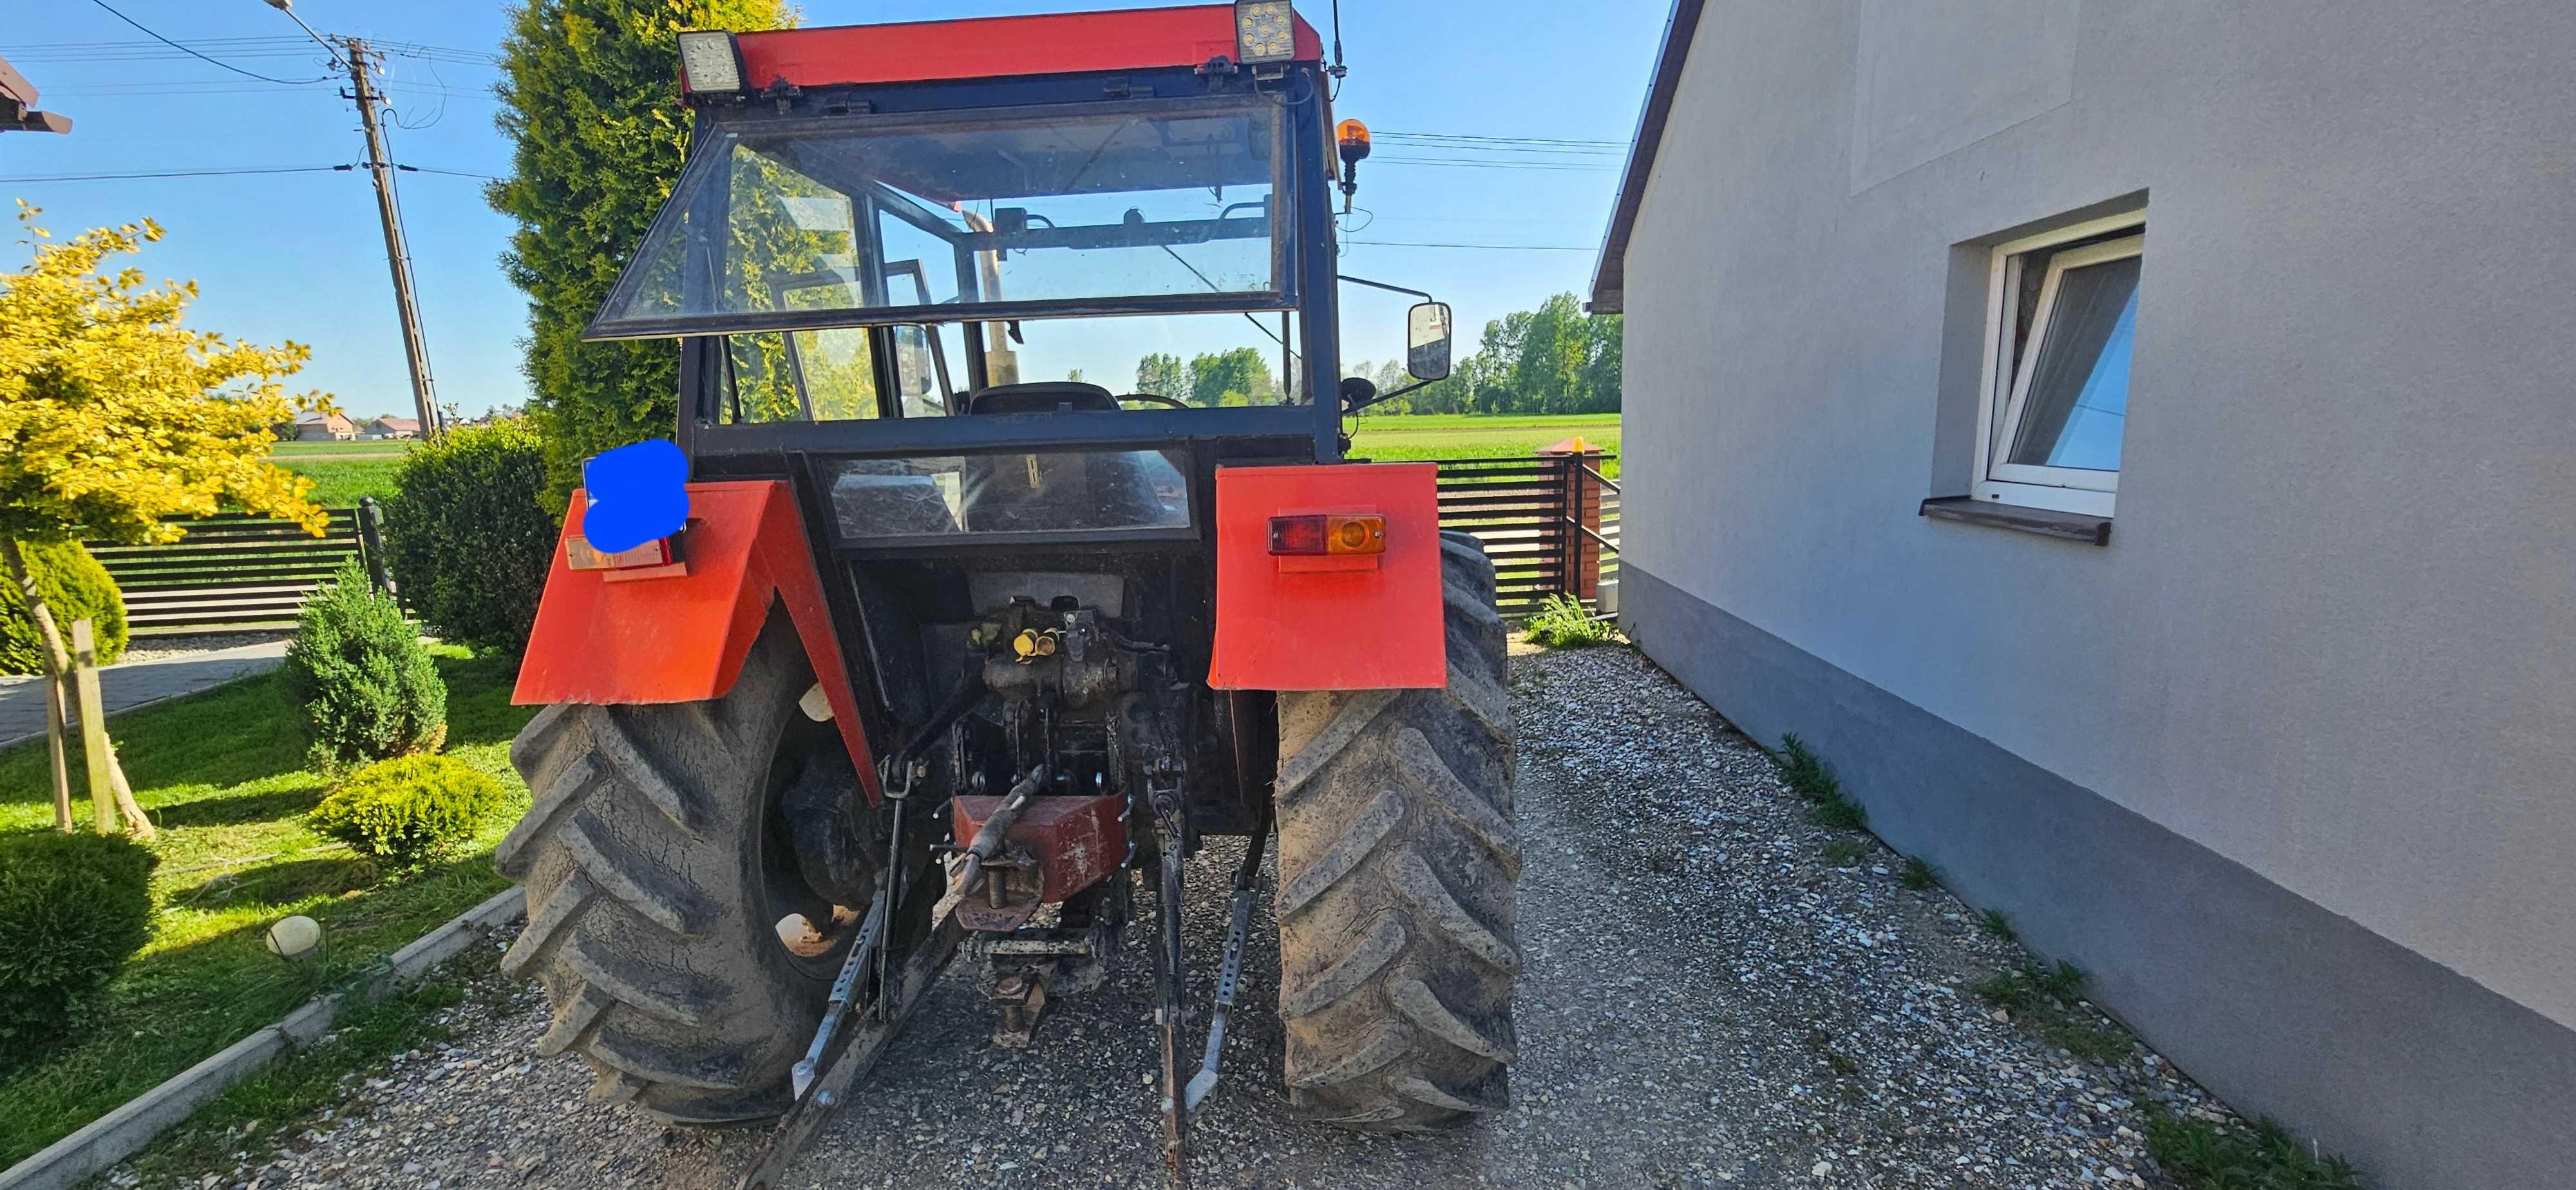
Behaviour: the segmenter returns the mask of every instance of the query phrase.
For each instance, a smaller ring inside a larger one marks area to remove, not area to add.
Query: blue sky
[[[171,233],[143,262],[152,277],[196,278],[204,291],[191,323],[254,341],[297,340],[315,351],[301,383],[333,392],[350,413],[409,412],[409,392],[374,206],[363,174],[343,171],[32,183],[42,175],[347,164],[362,156],[354,111],[333,83],[281,87],[161,49],[92,0],[57,0],[13,13],[0,49],[43,93],[43,106],[78,122],[71,136],[0,135],[0,197],[32,200],[58,238],[94,225],[153,217]],[[1351,74],[1336,111],[1381,132],[1624,143],[1633,130],[1667,0],[1488,0],[1474,5],[1345,0],[1341,20]],[[1489,142],[1380,142],[1357,199],[1375,220],[1347,234],[1348,247],[1344,271],[1436,292],[1455,306],[1465,351],[1486,321],[1560,291],[1585,289],[1617,181],[1620,150],[1587,145],[1481,147]],[[477,178],[406,172],[400,186],[439,397],[469,414],[526,398],[518,363],[526,306],[496,267],[511,225],[484,205]],[[294,11],[321,30],[466,53],[391,57],[397,162],[486,176],[507,170],[509,147],[492,127],[494,68],[471,58],[495,50],[506,22],[503,3],[461,0],[399,6],[350,0],[300,0]],[[243,69],[284,80],[312,80],[331,71],[319,49],[223,40],[301,35],[263,0],[108,0],[130,18]],[[965,7],[918,0],[804,0],[805,24],[847,24],[1145,5],[1099,0],[967,0]],[[1388,359],[1401,351],[1404,297],[1345,286],[1345,361]],[[1581,252],[1412,247],[1395,244],[1570,245]],[[1330,3],[1308,0],[1299,10],[1330,35]],[[1413,165],[1402,159],[1470,161],[1472,165]],[[24,259],[13,241],[0,262]]]

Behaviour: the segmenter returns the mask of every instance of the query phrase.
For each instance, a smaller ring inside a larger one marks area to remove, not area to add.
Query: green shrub
[[[72,622],[85,617],[93,621],[98,663],[109,664],[124,652],[129,634],[120,590],[104,568],[77,542],[21,544],[21,552],[40,592],[52,613],[68,647]],[[0,581],[0,674],[40,674],[44,672],[43,644],[14,581]]]
[[[515,654],[526,645],[557,539],[558,522],[538,504],[547,483],[543,446],[536,432],[520,420],[453,430],[408,452],[394,477],[396,494],[385,503],[386,531],[393,580],[433,633],[446,641]]]
[[[2150,1157],[2183,1186],[2196,1190],[2358,1190],[2364,1185],[2352,1168],[2338,1156],[2322,1156],[2306,1149],[2273,1120],[2262,1119],[2250,1134],[2239,1129],[2222,1129],[2202,1119],[2184,1120],[2167,1116],[2151,1120],[2146,1132]]]
[[[1534,643],[1550,647],[1587,647],[1612,641],[1616,625],[1609,619],[1597,617],[1577,599],[1562,593],[1548,596],[1537,613],[1533,614],[1526,623],[1527,637]]]
[[[417,632],[391,598],[374,592],[361,565],[352,559],[336,579],[306,599],[281,669],[287,693],[302,709],[314,765],[324,770],[415,752],[435,751],[446,733],[446,688]]]
[[[472,835],[501,804],[505,793],[493,778],[449,756],[419,755],[382,761],[354,771],[338,782],[308,817],[309,825],[320,834],[346,843],[359,853],[403,867],[416,867],[441,857]]]
[[[159,857],[126,837],[46,831],[0,837],[0,1073],[26,1059],[62,1031],[78,998],[103,986],[149,937],[153,918],[149,879]]]

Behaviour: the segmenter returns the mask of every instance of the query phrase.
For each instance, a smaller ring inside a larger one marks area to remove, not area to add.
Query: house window
[[[2000,245],[1995,250],[1975,499],[2100,516],[2112,515],[2120,468],[2145,240],[2145,214],[2142,210]]]

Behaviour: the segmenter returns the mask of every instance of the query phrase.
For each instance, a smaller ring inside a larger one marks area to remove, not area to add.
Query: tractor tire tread
[[[1513,936],[1514,886],[1522,863],[1510,788],[1513,765],[1505,628],[1494,608],[1494,569],[1472,535],[1444,533],[1442,552],[1448,689],[1280,694],[1279,891],[1275,907],[1282,948],[1280,1008],[1287,1039],[1285,1071],[1293,1108],[1310,1119],[1368,1131],[1413,1131],[1459,1125],[1501,1109],[1508,1103],[1508,1067],[1518,1054],[1510,998],[1523,961]]]
[[[554,706],[536,716],[513,743],[511,757],[535,793],[530,810],[495,853],[495,867],[527,889],[527,923],[502,960],[505,972],[539,978],[554,1009],[540,1052],[580,1052],[598,1075],[593,1098],[633,1105],[665,1123],[724,1126],[775,1117],[790,1105],[788,1072],[818,1020],[827,986],[791,963],[759,906],[758,840],[772,753],[811,678],[791,625],[774,615],[728,695],[707,703],[642,706]]]

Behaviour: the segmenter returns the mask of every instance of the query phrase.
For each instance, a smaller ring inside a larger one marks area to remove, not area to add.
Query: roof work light
[[[694,94],[740,93],[746,89],[744,79],[745,71],[738,43],[733,33],[723,30],[692,30],[678,33],[684,92]]]
[[[1295,22],[1291,0],[1236,0],[1237,57],[1240,64],[1253,65],[1284,63],[1294,59],[1296,50]]]

